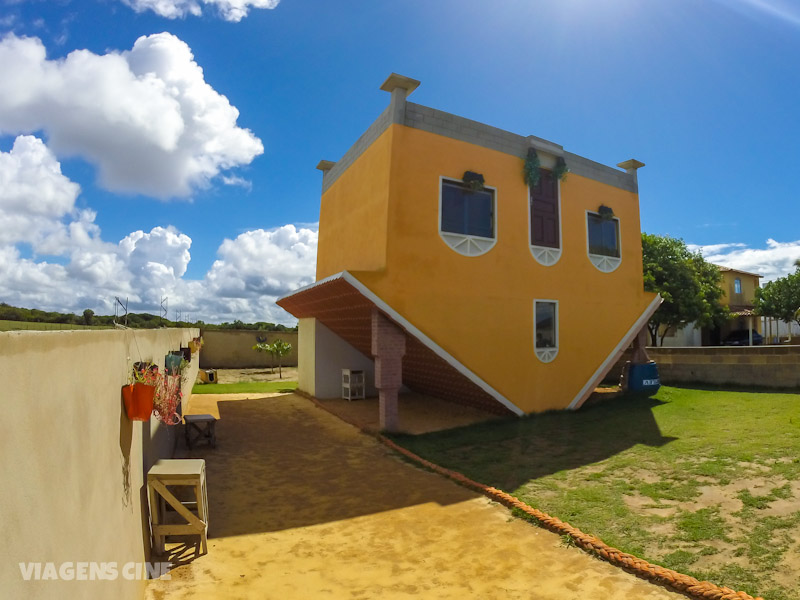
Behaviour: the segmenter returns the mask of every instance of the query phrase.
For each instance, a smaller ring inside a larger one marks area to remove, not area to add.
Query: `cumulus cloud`
[[[189,15],[198,16],[202,15],[202,5],[213,7],[223,19],[233,22],[238,22],[248,15],[250,8],[273,9],[278,5],[279,0],[121,0],[126,4],[131,7],[137,12],[142,12],[150,10],[163,17],[174,19]]]
[[[10,34],[0,41],[0,132],[16,134],[45,131],[50,148],[59,156],[81,156],[98,167],[100,185],[111,191],[144,194],[160,198],[189,196],[194,189],[208,186],[213,178],[231,169],[248,164],[264,151],[262,143],[251,131],[237,126],[238,110],[222,95],[205,82],[202,68],[196,63],[188,45],[172,34],[162,33],[138,38],[131,50],[98,55],[86,50],[75,50],[60,60],[48,60],[43,43],[37,38],[23,38]]]
[[[131,310],[158,313],[162,296],[169,296],[169,307],[181,309],[182,315],[211,322],[241,320],[293,324],[295,319],[274,304],[277,297],[313,281],[317,246],[317,229],[287,225],[274,229],[248,231],[231,240],[225,240],[218,250],[218,258],[202,280],[185,279],[190,260],[191,238],[171,226],[155,226],[148,232],[139,230],[130,233],[116,244],[102,240],[94,211],[75,208],[80,187],[62,174],[59,162],[40,139],[30,136],[18,136],[10,152],[0,152],[0,301],[20,306],[79,313],[88,307],[104,315],[113,312],[114,295],[128,298]],[[24,257],[19,244],[29,244],[35,256]]]
[[[292,224],[268,231],[260,229],[241,234],[234,240],[225,240],[218,250],[219,260],[215,261],[207,276],[208,281],[220,295],[232,298],[251,297],[256,294],[276,297],[313,282],[317,245],[317,233],[309,229],[298,229]]]
[[[80,187],[62,174],[59,162],[42,141],[32,136],[18,136],[10,152],[0,152],[0,229],[0,244],[11,244],[27,242],[35,245],[64,227],[60,220],[73,210]]]
[[[770,281],[795,271],[794,263],[800,256],[800,241],[781,242],[771,239],[767,239],[765,248],[751,248],[741,243],[706,245],[688,245],[691,250],[701,252],[705,259],[713,263],[728,267],[762,275],[762,282]]]

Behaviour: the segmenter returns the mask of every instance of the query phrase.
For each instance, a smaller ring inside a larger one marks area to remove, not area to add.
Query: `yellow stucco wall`
[[[200,334],[198,329],[115,330],[0,333],[0,401],[3,407],[0,431],[0,577],[3,598],[62,598],[139,600],[143,594],[144,581],[127,581],[122,574],[124,563],[146,561],[147,519],[144,473],[156,459],[171,456],[179,429],[162,425],[154,417],[147,423],[128,421],[120,397],[132,361],[152,360],[163,367],[165,354]],[[109,581],[24,581],[18,564],[22,562],[61,563],[79,561],[117,563],[119,578]],[[198,360],[193,359],[184,389],[186,400],[196,375]]]
[[[719,300],[724,305],[739,305],[752,306],[755,298],[755,291],[759,286],[759,280],[756,276],[734,271],[722,271],[722,279],[720,285],[725,293]],[[739,329],[746,329],[750,327],[763,334],[761,318],[757,317],[733,317],[726,326],[722,327],[722,338],[730,332]],[[741,281],[741,294],[735,294],[735,281],[738,277]]]
[[[656,296],[643,291],[638,195],[570,173],[561,186],[562,257],[555,266],[543,267],[531,255],[529,243],[528,191],[522,176],[523,159],[490,149],[400,125],[391,126],[391,173],[385,271],[355,270],[341,254],[332,261],[321,244],[319,261],[325,265],[321,276],[347,269],[416,327],[525,412],[566,407]],[[438,234],[440,175],[459,180],[466,169],[484,174],[487,185],[497,189],[497,243],[487,254],[465,258],[448,247]],[[611,207],[619,218],[623,263],[611,274],[599,272],[587,257],[586,210],[596,211],[601,203]],[[533,349],[533,299],[559,301],[559,355],[548,365],[538,360]],[[321,216],[320,234],[330,226],[331,214]],[[360,170],[358,177],[385,176]]]
[[[317,281],[342,270],[341,265],[348,265],[348,270],[377,270],[385,267],[391,143],[393,130],[389,128],[368,148],[355,161],[322,196],[320,212],[320,224],[325,223],[319,229],[317,268]]]
[[[758,284],[759,278],[755,276],[733,271],[722,271],[722,280],[720,285],[726,294],[719,301],[725,305],[735,304],[742,305],[752,305],[755,297],[755,291],[759,286]],[[741,280],[742,292],[740,295],[735,294],[734,282],[737,278]]]

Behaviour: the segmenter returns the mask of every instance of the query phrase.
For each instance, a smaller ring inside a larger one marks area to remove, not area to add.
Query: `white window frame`
[[[555,248],[531,244],[532,234],[532,219],[533,211],[532,207],[530,186],[527,186],[528,218],[528,238],[530,251],[535,260],[544,266],[553,266],[558,262],[562,254],[563,242],[561,205],[561,181],[556,178],[559,231],[559,247]]]
[[[559,334],[560,308],[558,300],[548,299],[534,299],[533,304],[533,345],[534,351],[538,359],[544,363],[550,363],[557,357],[559,349]],[[537,334],[536,315],[536,311],[537,303],[551,303],[555,305],[555,346],[550,348],[537,348],[536,343]]]
[[[622,238],[621,223],[619,217],[612,217],[612,220],[617,221],[617,233],[620,257],[611,257],[603,255],[592,254],[589,249],[589,231],[588,216],[592,215],[600,217],[599,213],[594,211],[586,210],[585,213],[586,252],[590,262],[600,271],[604,273],[609,273],[614,271],[621,265],[623,252],[622,245]]]
[[[498,193],[495,187],[485,185],[484,188],[492,191],[494,204],[493,209],[493,238],[442,231],[442,193],[444,181],[463,185],[463,181],[453,177],[439,176],[438,232],[441,238],[451,249],[464,256],[471,257],[481,256],[491,250],[497,242],[498,204]]]

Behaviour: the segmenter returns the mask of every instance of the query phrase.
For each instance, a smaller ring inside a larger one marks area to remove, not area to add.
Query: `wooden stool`
[[[205,461],[201,459],[162,459],[152,466],[147,475],[150,513],[155,553],[164,554],[164,541],[166,535],[199,535],[203,554],[207,553],[208,509],[205,470]],[[168,486],[191,486],[194,492],[194,501],[178,500],[168,488]],[[186,523],[166,523],[166,504],[170,505]],[[197,515],[190,511],[189,507],[195,507]]]
[[[202,414],[198,415],[184,415],[184,422],[185,424],[184,429],[187,448],[192,449],[194,444],[199,440],[206,440],[211,447],[215,448],[216,444],[215,425],[217,420],[213,415],[207,414]]]

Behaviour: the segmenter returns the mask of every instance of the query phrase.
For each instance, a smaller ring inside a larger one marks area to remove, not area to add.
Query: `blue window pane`
[[[618,228],[619,226],[617,219],[605,220],[596,215],[588,214],[588,227],[589,251],[591,254],[614,257],[620,257]]]
[[[475,191],[453,182],[442,182],[442,206],[441,225],[442,231],[460,234],[494,238],[493,214],[494,210],[494,201],[492,191]]]

